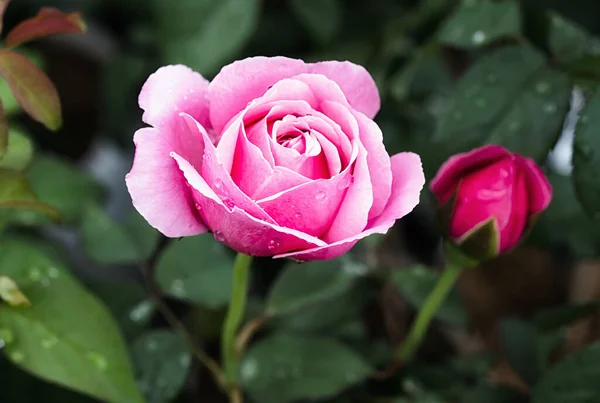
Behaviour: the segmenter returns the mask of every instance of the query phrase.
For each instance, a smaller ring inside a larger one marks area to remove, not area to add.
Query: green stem
[[[452,289],[462,271],[462,267],[449,263],[446,266],[434,288],[430,293],[420,310],[416,319],[413,324],[407,337],[396,353],[397,358],[402,361],[408,361],[415,355],[423,340],[434,316]]]
[[[234,386],[237,378],[238,356],[236,349],[236,334],[244,316],[247,294],[249,276],[252,257],[238,252],[234,265],[234,271],[232,293],[228,311],[224,324],[221,341],[223,367],[225,372],[226,381],[230,386]]]

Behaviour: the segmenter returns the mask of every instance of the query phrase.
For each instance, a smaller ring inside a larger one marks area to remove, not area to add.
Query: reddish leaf
[[[33,40],[56,34],[80,33],[85,32],[87,28],[79,12],[66,14],[54,8],[45,7],[41,9],[37,16],[23,21],[10,31],[7,36],[5,42],[7,47],[14,47]]]
[[[8,124],[6,115],[4,109],[4,107],[0,99],[0,158],[3,157],[7,150],[8,142]]]
[[[3,20],[5,11],[10,1],[11,0],[0,0],[0,33],[2,32],[3,26]]]
[[[44,72],[43,72],[23,55],[6,49],[0,49],[0,75],[9,85],[13,94],[18,102],[25,112],[29,114],[32,118],[42,123],[49,129],[54,131],[58,129],[62,123],[60,99],[56,90],[53,84]]]

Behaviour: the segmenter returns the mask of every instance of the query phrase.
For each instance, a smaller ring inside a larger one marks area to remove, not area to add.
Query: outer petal
[[[387,205],[381,215],[370,222],[366,230],[361,233],[327,245],[301,251],[277,255],[275,258],[290,257],[304,261],[333,259],[347,252],[362,238],[375,233],[386,233],[396,220],[408,214],[419,202],[420,194],[425,182],[424,174],[419,156],[412,153],[400,153],[391,157],[391,168],[393,177],[392,192]]]
[[[538,213],[546,209],[549,205],[552,199],[552,188],[547,178],[541,170],[533,160],[524,157],[523,161],[525,166],[523,167],[527,182],[529,195],[529,210],[530,214]]]
[[[196,190],[194,194],[197,202],[208,225],[215,234],[215,238],[223,242],[236,251],[255,256],[271,256],[275,254],[295,250],[309,249],[318,246],[322,246],[324,242],[301,232],[282,227],[256,218],[235,206],[231,210],[220,200],[218,196],[208,185],[202,176],[186,161],[176,155],[172,155],[177,161],[188,182]]]
[[[367,151],[367,162],[373,188],[373,204],[369,213],[369,219],[379,216],[386,205],[391,193],[392,177],[390,158],[383,143],[383,136],[380,128],[376,123],[359,112],[354,113],[359,126],[359,133],[361,141]]]
[[[322,74],[334,81],[338,83],[352,107],[372,119],[376,115],[380,108],[380,99],[378,90],[374,80],[367,70],[363,67],[347,61],[327,61],[310,65],[308,72]]]
[[[220,132],[228,121],[246,106],[251,101],[263,95],[269,87],[281,80],[300,74],[307,73],[321,74],[336,82],[343,91],[348,102],[356,109],[372,119],[379,109],[380,105],[378,90],[370,74],[362,67],[349,62],[330,61],[313,64],[307,64],[300,60],[283,57],[254,57],[238,61],[224,67],[209,85],[209,98],[211,106],[210,116],[213,127]]]
[[[210,83],[199,74],[184,65],[171,65],[160,68],[148,78],[139,95],[139,105],[144,111],[142,119],[147,124],[160,128],[170,128],[173,123],[180,120],[179,113],[183,112],[189,114],[201,124],[207,130],[211,129],[209,118],[208,87]]]
[[[168,237],[177,237],[195,235],[205,232],[206,229],[194,204],[193,198],[184,178],[175,162],[168,154],[174,150],[178,150],[179,140],[175,134],[186,136],[184,132],[173,133],[163,132],[153,128],[144,128],[137,131],[134,137],[136,149],[133,167],[126,177],[126,183],[135,207],[144,218],[154,227]],[[188,151],[196,152],[202,155],[202,150],[192,146]],[[200,139],[196,139],[198,144],[201,144]],[[189,145],[196,144],[190,140]]]
[[[451,196],[459,181],[468,171],[476,169],[478,166],[492,163],[503,157],[512,156],[507,150],[500,146],[496,145],[487,145],[465,153],[457,154],[448,159],[440,168],[436,175],[432,180],[430,184],[430,189],[443,204]]]

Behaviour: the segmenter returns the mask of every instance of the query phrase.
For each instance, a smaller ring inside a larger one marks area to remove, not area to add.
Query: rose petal
[[[219,198],[219,199],[229,210],[236,206],[251,215],[266,222],[274,223],[276,222],[258,206],[255,201],[249,198],[234,182],[229,174],[218,161],[216,151],[206,132],[190,115],[182,115],[190,130],[201,133],[197,142],[204,144],[204,153],[202,156],[202,164],[200,170],[200,174],[205,181]],[[170,154],[174,159],[177,154],[189,163],[190,161],[176,151]],[[181,162],[177,160],[178,163],[181,167]],[[206,216],[203,211],[201,216]],[[195,170],[194,164],[190,164]]]
[[[472,170],[483,164],[489,164],[503,157],[512,155],[507,150],[500,146],[496,145],[487,145],[469,152],[457,154],[451,157],[441,166],[436,175],[431,181],[430,186],[431,191],[434,193],[441,203],[445,203],[451,196],[457,186],[460,179],[464,176],[467,171]]]
[[[200,211],[208,226],[215,234],[215,238],[239,252],[255,256],[271,256],[277,253],[283,253],[289,251],[311,248],[325,244],[321,240],[291,229],[281,227],[275,224],[257,219],[235,205],[231,210],[223,203],[200,174],[184,159],[174,154],[173,157],[177,162],[187,181],[196,190],[194,194],[196,201],[200,207]]]
[[[207,96],[209,83],[198,73],[183,65],[171,65],[160,68],[148,78],[143,86],[139,96],[139,105],[144,111],[142,119],[146,123],[155,127],[168,129],[176,121],[180,121],[179,113],[183,112],[189,114],[201,124],[207,130],[211,129],[209,118],[209,105]]]
[[[322,74],[334,81],[340,86],[350,104],[355,109],[364,114],[369,118],[374,118],[380,108],[380,99],[378,90],[374,80],[367,70],[363,67],[347,61],[327,61],[309,65],[309,72],[312,73]]]
[[[529,195],[529,204],[530,214],[538,213],[546,209],[549,205],[552,199],[552,188],[547,178],[537,164],[532,160],[527,158],[523,158],[524,164],[523,168],[525,172],[528,185],[527,187]]]
[[[385,207],[391,193],[392,179],[392,175],[390,167],[390,158],[383,143],[383,136],[379,127],[376,123],[359,112],[354,112],[359,128],[359,133],[361,141],[367,151],[367,162],[373,188],[373,204],[369,213],[369,219],[379,216]]]
[[[329,230],[323,238],[327,243],[332,243],[347,238],[364,230],[368,222],[368,215],[373,202],[373,191],[368,168],[366,151],[360,142],[354,140],[354,148],[358,147],[358,154],[354,163],[353,176],[353,183],[350,184],[345,197]]]
[[[366,230],[358,234],[330,244],[307,250],[276,255],[274,258],[290,257],[304,261],[333,259],[347,252],[362,238],[375,233],[386,233],[395,221],[412,211],[419,202],[420,193],[425,183],[425,179],[420,159],[418,155],[411,153],[400,153],[391,157],[391,167],[393,179],[392,186],[392,193],[382,214],[371,221],[368,225]]]
[[[179,142],[177,138],[170,137],[170,132],[165,133],[153,128],[144,128],[137,131],[134,137],[136,149],[132,170],[126,176],[126,183],[135,208],[148,222],[152,226],[168,237],[177,237],[195,235],[205,232],[206,229],[194,204],[193,198],[188,188],[185,180],[176,163],[169,157],[169,153],[178,147]],[[202,156],[202,150],[194,146],[190,151],[196,152]],[[174,134],[184,134],[180,130]],[[189,145],[197,143],[190,140]],[[197,144],[202,144],[198,138]]]
[[[254,57],[238,61],[224,67],[217,75],[209,85],[209,98],[211,106],[210,116],[213,127],[218,131],[222,130],[232,117],[245,108],[248,103],[264,94],[269,87],[284,79],[300,74],[307,73],[321,74],[336,82],[343,91],[348,102],[356,109],[372,119],[381,106],[377,88],[370,74],[362,67],[349,62],[341,62],[333,61],[314,64],[307,64],[300,60],[283,57]]]

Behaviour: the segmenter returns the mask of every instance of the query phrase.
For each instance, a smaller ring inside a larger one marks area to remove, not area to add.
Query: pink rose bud
[[[430,188],[440,202],[439,217],[449,238],[470,256],[482,259],[493,257],[514,247],[532,224],[537,214],[547,208],[552,198],[552,189],[546,177],[533,160],[510,152],[499,145],[487,145],[467,153],[457,154],[444,163],[431,183]]]
[[[283,57],[255,57],[235,62],[223,68],[210,83],[199,74],[182,65],[163,67],[150,76],[141,91],[139,100],[144,122],[150,126],[138,130],[134,137],[136,149],[133,167],[125,179],[135,207],[150,224],[169,237],[189,236],[211,231],[217,240],[242,253],[258,256],[291,257],[298,260],[330,259],[342,255],[362,238],[375,233],[385,233],[397,220],[410,212],[417,204],[425,180],[419,156],[412,153],[400,153],[390,157],[383,144],[381,130],[373,120],[380,106],[379,93],[371,76],[364,68],[349,62],[330,61],[311,64]]]

